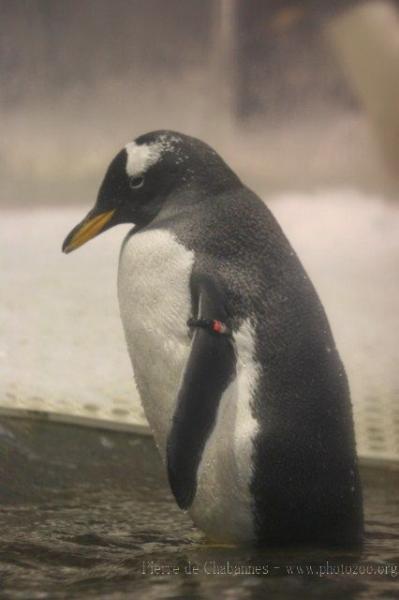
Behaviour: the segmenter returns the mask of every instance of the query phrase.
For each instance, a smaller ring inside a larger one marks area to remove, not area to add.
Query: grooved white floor
[[[50,417],[115,427],[145,426],[145,419],[137,395],[119,317],[116,292],[116,273],[120,244],[129,226],[121,226],[99,237],[68,256],[61,254],[61,244],[66,234],[85,214],[85,208],[74,207],[66,209],[47,208],[17,210],[3,209],[0,226],[0,411],[45,411]],[[358,448],[361,456],[399,460],[399,379],[397,342],[399,327],[399,206],[377,197],[366,197],[353,190],[326,190],[311,194],[286,193],[268,202],[303,261],[325,304],[335,336],[349,375],[353,399]]]

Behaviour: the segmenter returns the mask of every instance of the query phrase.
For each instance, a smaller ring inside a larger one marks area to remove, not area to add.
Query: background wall
[[[381,145],[376,144],[379,123],[369,121],[371,90],[380,89],[382,80],[388,84],[377,102],[384,113],[389,97],[397,98],[392,92],[397,60],[398,30],[393,2],[342,2],[238,0],[129,0],[17,0],[0,0],[0,93],[2,128],[0,144],[0,201],[5,204],[76,203],[93,196],[106,162],[121,145],[144,131],[162,127],[173,128],[204,137],[226,155],[237,169],[267,191],[336,181],[387,190],[396,186],[396,174],[381,164]],[[365,32],[373,56],[377,55],[373,43],[383,29],[385,66],[377,78],[373,73],[366,91],[354,81],[354,72],[365,70],[370,62],[362,39],[351,34],[363,27],[368,15],[374,25]],[[354,45],[360,56],[351,71],[345,62]],[[346,46],[344,28],[348,21],[351,41]],[[381,27],[372,12],[382,13]],[[397,118],[390,109],[390,129]],[[388,60],[389,53],[395,55],[396,62]]]

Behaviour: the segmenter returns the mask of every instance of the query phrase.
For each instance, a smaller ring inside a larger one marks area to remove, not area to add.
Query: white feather
[[[198,471],[197,492],[192,506],[189,511],[195,523],[211,537],[217,540],[236,542],[252,541],[255,537],[253,523],[252,499],[249,488],[252,472],[252,463],[253,441],[259,426],[252,412],[253,391],[256,387],[259,373],[259,366],[254,357],[254,333],[249,320],[245,320],[234,337],[237,357],[237,376],[224,393],[220,402],[216,423],[213,431],[207,442]]]
[[[181,376],[189,353],[191,340],[188,335],[187,321],[190,316],[191,306],[189,283],[194,257],[193,253],[184,248],[170,233],[164,230],[156,229],[138,233],[129,238],[124,245],[120,256],[118,285],[120,309],[129,351],[133,366],[135,378],[147,418],[153,430],[161,454],[165,457],[166,438],[169,432]]]
[[[179,146],[180,139],[178,135],[163,134],[158,136],[157,141],[147,144],[138,144],[134,141],[126,144],[125,149],[127,153],[126,172],[129,177],[134,177],[142,175],[153,165],[160,160],[163,153],[168,152],[173,152],[177,163],[183,162],[181,149]]]
[[[137,144],[134,142],[130,142],[125,147],[127,154],[126,171],[128,176],[133,177],[141,175],[147,171],[147,169],[158,161],[162,152],[162,145],[158,143],[148,144]]]

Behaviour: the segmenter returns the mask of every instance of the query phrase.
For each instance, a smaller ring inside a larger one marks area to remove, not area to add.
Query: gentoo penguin
[[[148,133],[127,144],[112,160],[99,191],[97,202],[86,218],[71,231],[63,245],[64,252],[70,252],[98,234],[122,222],[135,224],[123,243],[119,261],[118,290],[121,315],[134,372],[144,409],[166,467],[172,492],[180,508],[188,511],[196,525],[217,542],[282,544],[293,543],[352,544],[361,541],[363,524],[361,491],[356,454],[351,406],[346,375],[337,351],[323,307],[308,276],[271,212],[242,182],[213,149],[196,138],[167,130]]]

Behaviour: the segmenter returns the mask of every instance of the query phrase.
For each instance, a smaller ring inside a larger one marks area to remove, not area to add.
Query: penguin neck
[[[236,175],[231,171],[231,177],[228,177],[229,173],[222,179],[208,181],[204,181],[203,178],[197,176],[190,179],[177,189],[172,190],[164,198],[160,209],[149,225],[156,226],[164,222],[168,222],[172,223],[175,220],[179,220],[184,216],[191,216],[195,213],[196,207],[201,208],[208,202],[213,202],[215,197],[232,193],[243,185]]]

